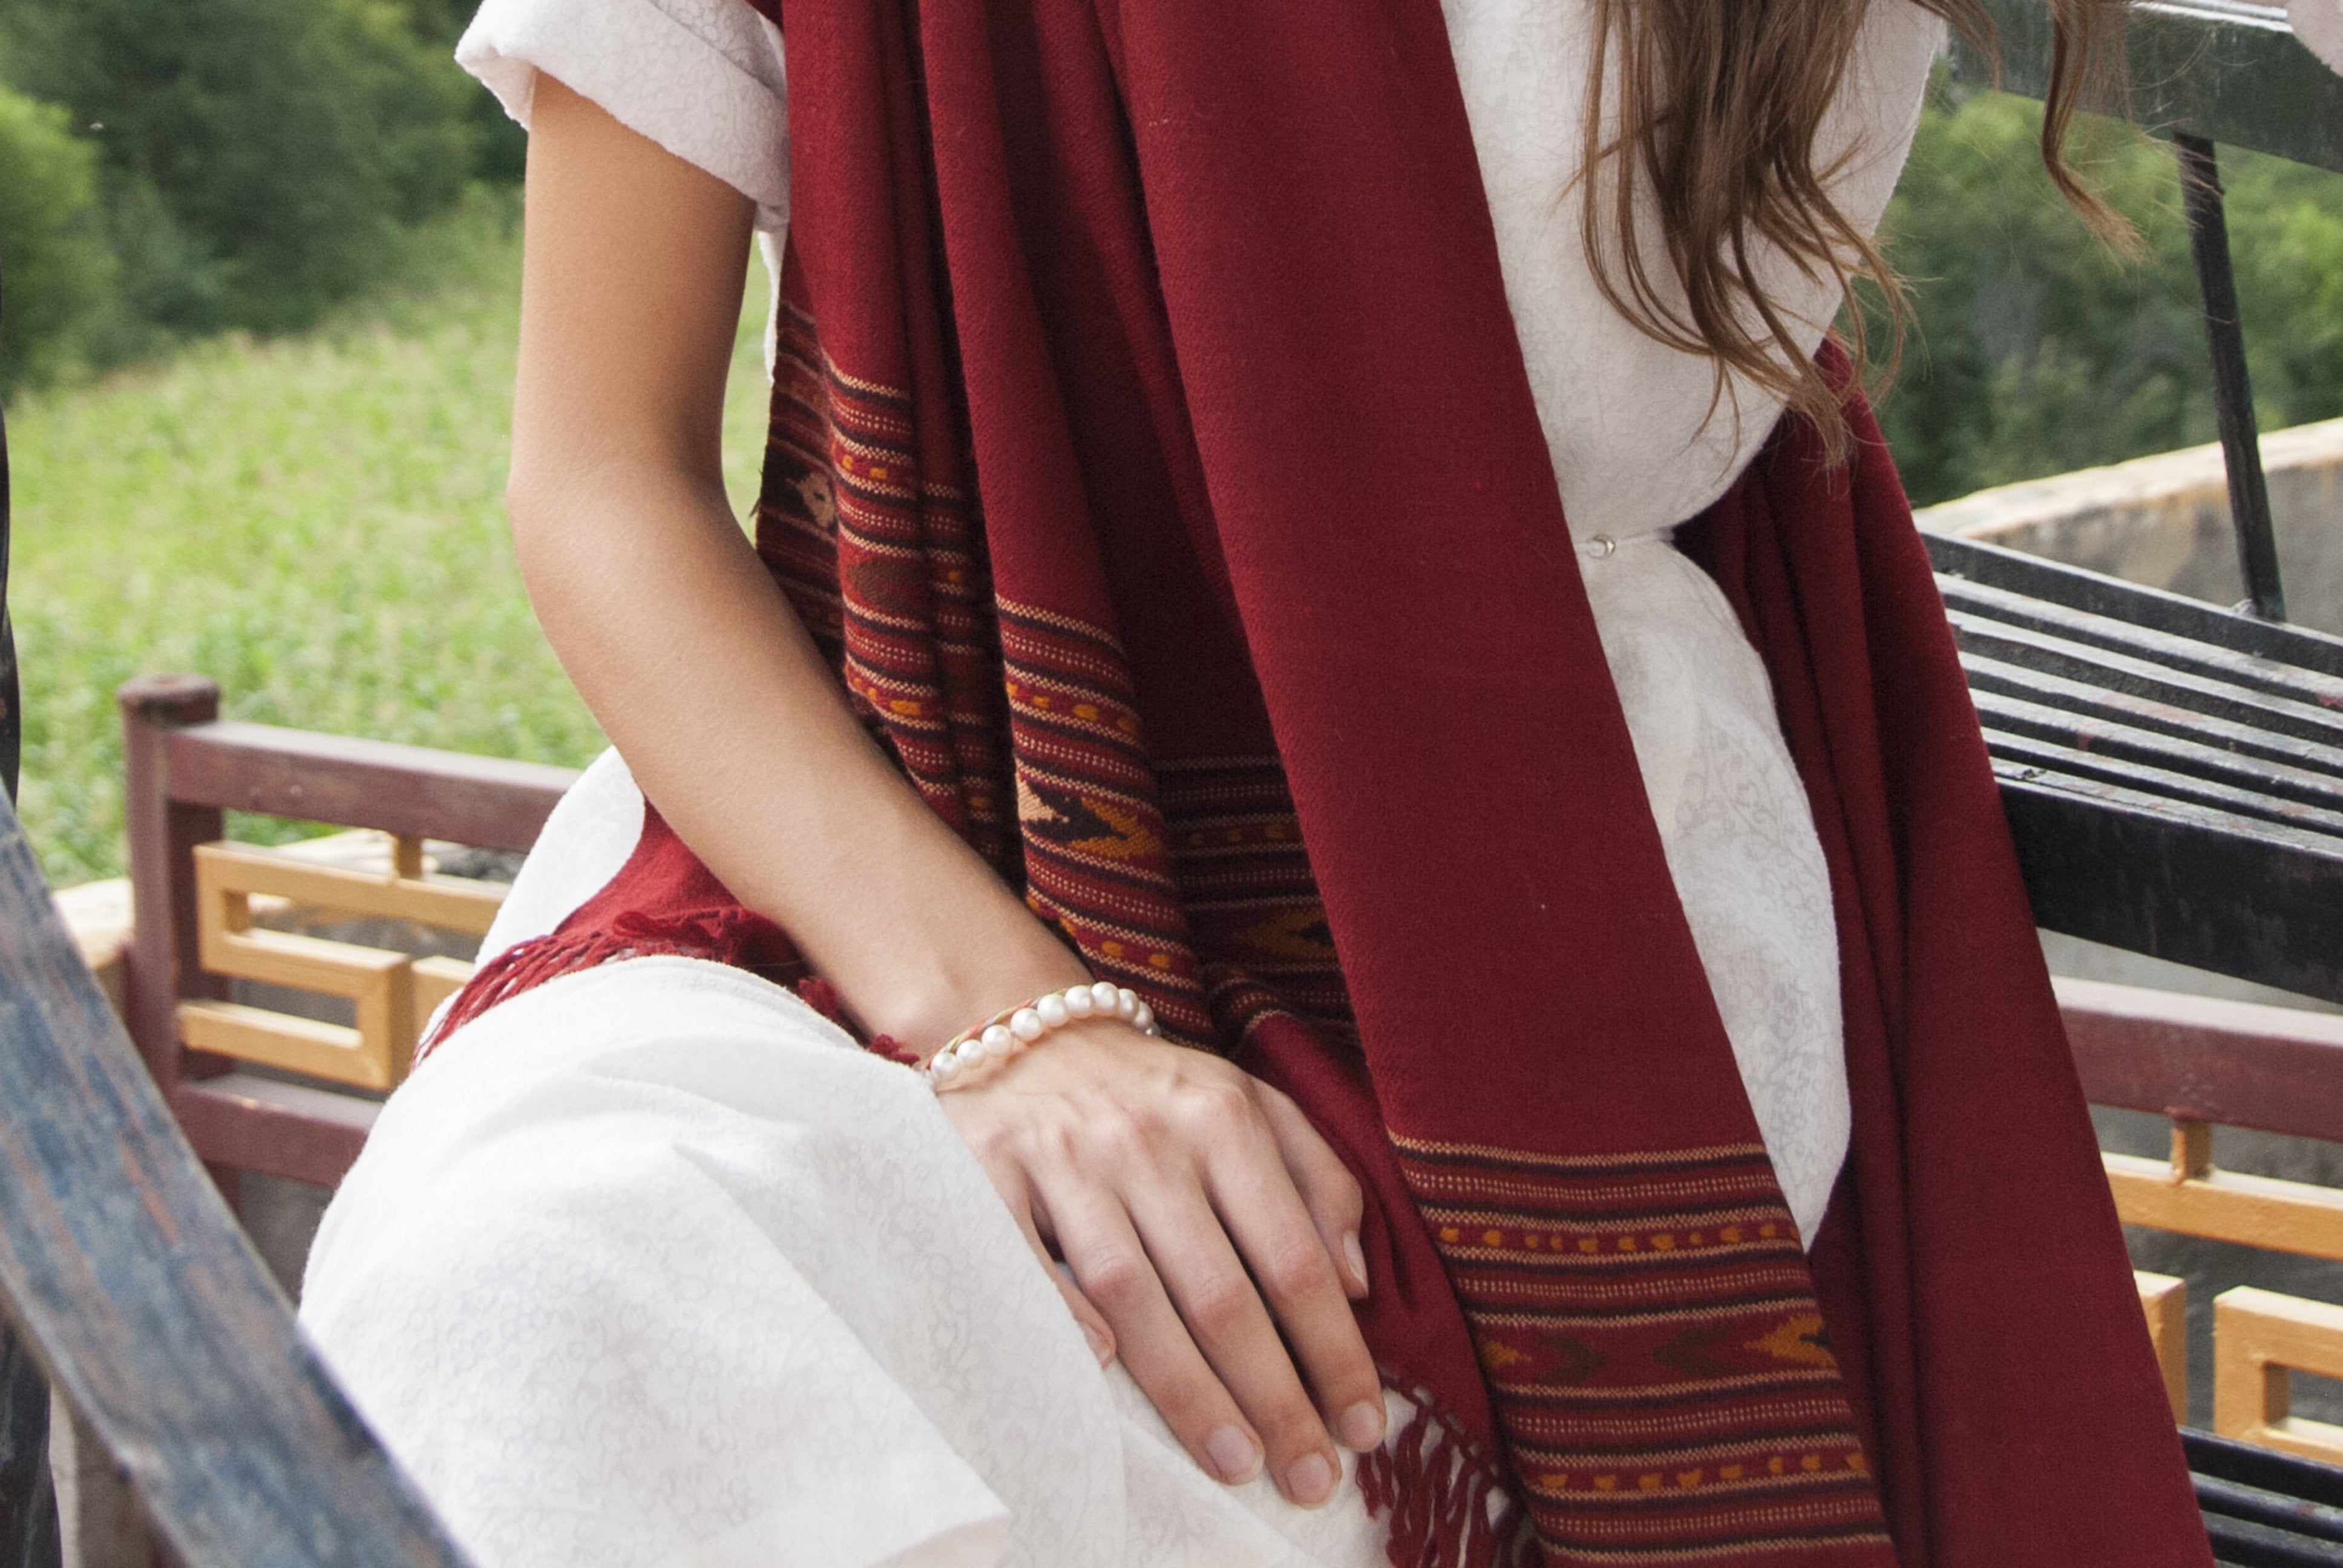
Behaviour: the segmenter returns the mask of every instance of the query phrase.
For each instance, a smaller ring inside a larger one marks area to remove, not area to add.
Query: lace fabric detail
[[[1584,565],[1590,603],[1623,707],[1671,871],[1778,1181],[1805,1239],[1815,1236],[1847,1147],[1852,1115],[1845,1064],[1837,943],[1828,875],[1806,794],[1783,739],[1765,669],[1713,579],[1660,536],[1644,536]]]

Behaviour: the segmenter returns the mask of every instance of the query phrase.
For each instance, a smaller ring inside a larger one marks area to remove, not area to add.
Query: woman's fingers
[[[1309,1507],[1330,1498],[1340,1477],[1340,1462],[1325,1424],[1278,1332],[1278,1322],[1310,1322],[1312,1313],[1274,1320],[1259,1287],[1192,1176],[1186,1180],[1146,1183],[1124,1194],[1134,1221],[1163,1284],[1198,1349],[1261,1437],[1273,1480],[1286,1497]],[[1348,1310],[1323,1252],[1288,1187],[1287,1198],[1299,1240],[1314,1255],[1322,1291],[1347,1317]]]
[[[1224,1136],[1205,1165],[1206,1191],[1314,1394],[1326,1426],[1347,1448],[1371,1450],[1383,1439],[1384,1418],[1380,1375],[1360,1332],[1329,1241],[1307,1206],[1281,1146],[1267,1137],[1242,1139]],[[1353,1207],[1334,1211],[1337,1233],[1354,1236],[1358,1212]],[[1326,1205],[1332,1209],[1338,1195],[1327,1195]]]
[[[1342,1274],[1345,1292],[1353,1301],[1365,1299],[1370,1288],[1364,1255],[1358,1235],[1364,1205],[1361,1188],[1341,1159],[1289,1097],[1268,1084],[1257,1081],[1252,1088],[1288,1171],[1312,1221]]]
[[[1051,1204],[1057,1244],[1081,1290],[1113,1328],[1121,1362],[1182,1444],[1208,1473],[1232,1485],[1251,1480],[1261,1469],[1263,1447],[1235,1401],[1190,1337],[1127,1213],[1111,1191],[1071,1187]]]
[[[1039,1235],[1030,1214],[1020,1212],[1019,1221],[1026,1240],[1061,1293],[1101,1368],[1111,1364],[1117,1354],[1116,1340],[1111,1326],[1065,1271],[1061,1271]]]
[[[1039,1231],[1033,1194],[1026,1177],[1013,1166],[995,1168],[988,1164],[985,1171],[1012,1215],[1031,1251],[1060,1292],[1101,1367],[1109,1366],[1116,1357],[1116,1342],[1111,1328],[1075,1283],[1059,1267]]]

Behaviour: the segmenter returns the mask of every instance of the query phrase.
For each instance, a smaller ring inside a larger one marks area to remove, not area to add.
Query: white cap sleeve
[[[458,45],[457,61],[493,90],[513,118],[528,126],[538,72],[548,73],[630,128],[739,190],[759,205],[758,227],[774,231],[786,226],[789,201],[786,81],[781,35],[745,0],[485,0]]]

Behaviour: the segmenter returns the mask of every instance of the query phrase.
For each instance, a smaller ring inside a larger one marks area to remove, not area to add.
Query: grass
[[[28,395],[7,411],[15,502],[15,571],[10,591],[25,677],[25,753],[20,810],[46,874],[59,887],[121,872],[120,733],[111,693],[134,673],[190,669],[219,679],[228,717],[578,766],[601,748],[601,735],[537,631],[500,516],[518,294],[518,208],[508,196],[482,194],[419,244],[400,286],[297,339],[219,338],[85,387]],[[727,477],[737,504],[753,495],[762,423],[759,271],[736,355],[727,417]],[[303,829],[260,821],[249,836],[282,839]]]

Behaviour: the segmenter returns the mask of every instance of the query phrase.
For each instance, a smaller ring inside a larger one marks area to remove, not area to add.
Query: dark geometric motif
[[[1648,1156],[1547,1157],[1393,1138],[1403,1170],[1466,1312],[1516,1475],[1549,1563],[1695,1563],[1731,1554],[1789,1553],[1800,1561],[1892,1562],[1883,1517],[1804,1265],[1801,1243],[1762,1146],[1744,1145]]]
[[[1202,1047],[1217,1043],[1173,874],[1166,826],[1159,805],[1122,651],[1108,634],[1067,618],[1001,599],[997,604],[1003,688],[1008,703],[1028,903],[1072,940],[1094,972],[1147,996],[1168,1035]]]
[[[1325,915],[1280,763],[1270,758],[1158,763],[1159,782],[1181,895],[1197,950],[1203,958],[1211,1008],[1224,1037],[1235,1041],[1272,1013],[1293,1015],[1330,1042],[1355,1046],[1355,1023]]]

